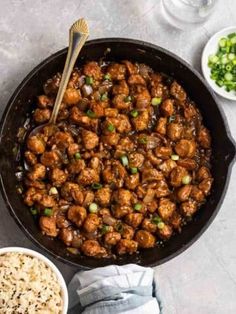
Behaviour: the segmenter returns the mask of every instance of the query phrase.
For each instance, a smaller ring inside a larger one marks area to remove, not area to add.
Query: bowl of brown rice
[[[66,314],[68,309],[68,293],[66,285],[62,275],[58,269],[48,258],[37,252],[29,249],[18,247],[0,248],[0,314],[6,314],[10,313],[19,314],[23,313],[38,314]]]

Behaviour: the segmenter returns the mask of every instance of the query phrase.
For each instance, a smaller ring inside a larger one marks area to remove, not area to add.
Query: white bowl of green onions
[[[205,47],[203,51],[202,58],[202,71],[205,78],[214,91],[221,96],[228,99],[236,101],[236,26],[226,28],[220,31],[210,38]]]

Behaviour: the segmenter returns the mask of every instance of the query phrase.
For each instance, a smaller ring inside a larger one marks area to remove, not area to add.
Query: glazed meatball
[[[177,154],[181,157],[186,157],[190,158],[194,157],[194,156],[196,152],[196,144],[195,142],[191,140],[181,139],[175,146],[175,150]]]
[[[53,168],[50,175],[51,181],[52,179],[53,186],[59,187],[65,183],[67,179],[67,174],[62,170],[58,168]]]
[[[50,118],[51,114],[51,110],[49,109],[41,109],[37,108],[34,113],[34,119],[36,123],[40,124],[48,122]]]
[[[105,187],[100,189],[95,193],[95,201],[101,206],[108,206],[110,202],[111,196],[111,191],[109,187]]]
[[[108,254],[107,253],[105,248],[100,246],[99,242],[95,240],[85,240],[81,247],[81,251],[87,256],[96,257],[104,257]]]
[[[84,230],[91,233],[96,231],[99,226],[101,222],[101,219],[95,214],[89,214],[86,219],[83,225]]]
[[[66,104],[70,105],[77,104],[81,98],[81,94],[79,90],[74,88],[67,88],[64,94],[63,100]]]
[[[181,202],[183,202],[189,199],[190,195],[192,191],[192,185],[187,185],[183,186],[177,190],[177,199]]]
[[[32,166],[36,164],[37,162],[37,158],[35,154],[29,151],[26,151],[24,155],[27,162],[30,166]]]
[[[166,117],[172,116],[174,113],[174,101],[171,99],[166,99],[165,102],[164,100],[160,106],[161,113]]]
[[[160,229],[159,227],[157,230],[158,236],[162,239],[164,240],[168,240],[171,236],[173,232],[173,230],[171,226],[167,224],[164,224],[163,228]]]
[[[123,189],[119,189],[119,190],[114,192],[113,196],[113,200],[118,204],[122,206],[129,206],[131,202],[132,196],[131,192],[129,190]]]
[[[115,63],[111,65],[110,65],[107,70],[108,74],[109,73],[112,80],[123,80],[125,79],[126,69],[125,65],[120,64],[116,63]]]
[[[188,173],[186,169],[182,167],[178,166],[176,167],[172,170],[172,171],[170,175],[170,184],[174,187],[180,187],[182,185],[182,181],[184,177],[188,175]]]
[[[122,238],[130,240],[134,237],[134,229],[130,226],[126,224],[122,224],[122,228],[121,226],[122,231],[121,232]]]
[[[40,180],[40,179],[44,179],[46,174],[46,167],[43,165],[39,163],[38,163],[34,165],[31,171],[28,175],[28,178],[33,181]]]
[[[157,123],[156,128],[156,132],[161,133],[159,134],[164,135],[166,134],[167,126],[167,118],[165,117],[160,117]]]
[[[54,237],[56,237],[58,234],[58,230],[56,226],[56,221],[55,217],[51,217],[41,216],[39,220],[39,224],[41,229],[44,235],[45,234],[49,236]]]
[[[72,222],[76,224],[76,226],[80,227],[84,222],[87,216],[87,213],[85,208],[80,206],[73,205],[69,207],[68,212],[68,219],[72,221]]]
[[[142,223],[142,229],[146,230],[152,233],[155,233],[157,230],[157,225],[153,223],[152,223],[151,219],[145,218]]]
[[[118,255],[131,254],[135,253],[136,252],[138,247],[138,243],[136,241],[132,240],[125,239],[121,239],[118,243],[116,247]]]
[[[99,175],[94,169],[88,168],[84,168],[80,173],[78,177],[78,182],[82,185],[86,186],[95,183],[99,182]]]
[[[40,154],[44,153],[46,144],[42,138],[38,136],[35,135],[28,138],[27,142],[27,146],[30,151],[35,154]]]
[[[172,95],[178,100],[182,102],[185,101],[186,97],[186,94],[183,88],[175,81],[171,84],[170,92],[171,94]]]
[[[41,156],[40,160],[43,165],[47,167],[53,168],[57,167],[60,163],[60,159],[59,154],[55,151],[45,151]]]
[[[173,141],[179,140],[181,137],[183,130],[183,126],[181,124],[175,123],[169,123],[167,127],[167,136]]]
[[[190,200],[187,201],[182,203],[181,204],[180,209],[183,215],[187,217],[191,217],[196,211],[197,210],[197,206],[196,201]]]
[[[161,198],[159,202],[158,212],[160,216],[163,220],[168,220],[173,214],[176,208],[176,207],[175,203],[171,202],[168,198]]]
[[[137,228],[141,223],[143,219],[143,215],[140,213],[130,213],[125,216],[125,221],[126,223],[134,228]]]
[[[62,228],[59,233],[59,238],[68,246],[70,246],[72,242],[73,238],[73,231],[71,229],[67,228]]]
[[[149,248],[154,247],[156,240],[155,236],[151,233],[145,230],[140,230],[136,232],[135,237],[135,241],[137,241],[140,248]]]
[[[96,134],[96,133],[90,131],[84,130],[82,132],[82,137],[83,143],[86,149],[90,150],[95,148],[98,144],[99,143],[99,139],[97,135]]]
[[[95,80],[99,80],[101,77],[102,76],[101,69],[97,62],[92,62],[94,61],[90,62],[89,62],[84,66],[83,71],[85,75],[93,77]]]
[[[105,234],[104,239],[105,244],[110,245],[115,245],[121,240],[121,236],[120,233],[116,232],[109,232]]]

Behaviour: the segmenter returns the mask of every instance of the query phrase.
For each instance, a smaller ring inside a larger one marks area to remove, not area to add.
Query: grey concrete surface
[[[67,29],[75,20],[82,16],[88,19],[90,26],[91,34],[90,38],[109,37],[126,37],[139,39],[158,44],[177,54],[200,71],[200,59],[202,50],[209,37],[223,27],[236,25],[236,0],[219,0],[217,9],[205,25],[190,31],[179,31],[171,27],[162,16],[160,5],[160,0],[66,0],[0,0],[0,114],[2,113],[10,96],[16,87],[29,71],[46,57],[67,45]],[[227,194],[217,217],[202,237],[190,248],[182,254],[171,261],[155,268],[165,307],[164,314],[236,314],[236,210],[235,206],[236,200],[235,186],[236,180],[236,172],[234,167]],[[0,247],[19,245],[41,251],[30,242],[21,231],[10,216],[1,198],[0,200]],[[227,117],[232,134],[236,139],[236,103],[218,99]],[[50,257],[63,273],[64,277],[68,281],[77,269],[66,265]]]

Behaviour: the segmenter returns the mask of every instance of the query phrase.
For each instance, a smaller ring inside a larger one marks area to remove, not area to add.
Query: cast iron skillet
[[[161,71],[177,79],[184,87],[191,98],[196,102],[200,109],[206,126],[211,131],[213,152],[212,171],[214,181],[211,193],[206,202],[196,215],[191,223],[184,227],[182,233],[173,237],[163,246],[142,251],[139,255],[125,256],[117,260],[109,259],[97,259],[70,255],[61,241],[43,236],[28,209],[24,204],[20,196],[16,193],[15,160],[12,152],[16,139],[17,129],[24,124],[26,113],[30,112],[36,96],[42,93],[42,86],[44,82],[58,71],[62,71],[66,56],[67,49],[62,50],[49,57],[34,69],[17,88],[10,100],[3,115],[0,126],[0,158],[1,180],[1,190],[7,206],[11,214],[30,239],[55,257],[67,263],[86,268],[93,268],[115,263],[119,264],[134,263],[147,266],[154,266],[165,262],[181,253],[200,237],[214,219],[222,203],[228,184],[233,160],[235,156],[235,147],[227,126],[226,120],[218,105],[214,96],[205,82],[198,73],[185,62],[173,54],[157,46],[144,42],[127,39],[113,38],[88,41],[82,50],[78,62],[78,66],[86,60],[97,60],[102,57],[108,60],[117,60],[127,59],[147,64],[157,71]]]

